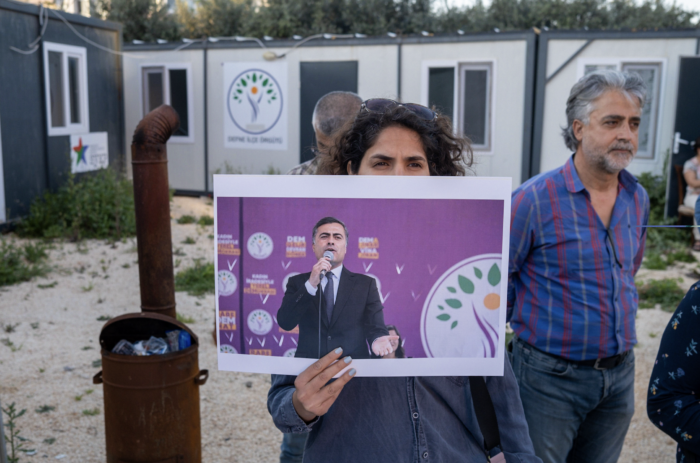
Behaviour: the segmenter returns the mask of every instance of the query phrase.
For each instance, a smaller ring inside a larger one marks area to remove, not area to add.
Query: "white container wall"
[[[430,105],[446,101],[447,113],[454,119],[456,131],[468,130],[475,143],[475,171],[477,175],[512,177],[514,189],[527,175],[529,168],[533,96],[530,89],[534,84],[535,32],[427,38],[329,40],[313,41],[292,50],[293,41],[268,42],[269,50],[252,43],[223,42],[192,45],[184,50],[173,51],[180,44],[128,46],[131,57],[124,60],[126,124],[125,131],[128,144],[136,126],[147,110],[163,103],[173,104],[179,98],[180,112],[187,101],[187,133],[171,139],[168,146],[170,185],[183,192],[209,192],[212,187],[211,177],[215,172],[257,174],[270,171],[284,173],[300,163],[301,132],[311,127],[311,120],[301,120],[301,67],[307,64],[353,62],[357,65],[356,91],[363,99],[387,98]],[[272,62],[286,65],[286,93],[284,102],[287,119],[286,150],[226,148],[224,123],[228,96],[224,87],[224,65],[230,63],[261,63],[261,69],[267,62],[263,56],[266,51],[286,56]],[[186,77],[186,85],[177,80],[178,72]],[[187,98],[179,95],[176,89],[186,89]],[[446,77],[450,85],[442,85]]]
[[[538,72],[538,112],[536,117],[533,154],[534,174],[547,171],[562,165],[572,155],[564,143],[561,131],[566,125],[565,107],[570,90],[577,80],[587,73],[597,69],[613,69],[638,72],[647,83],[649,101],[643,112],[642,124],[640,131],[638,153],[628,169],[635,176],[647,171],[657,175],[662,173],[672,147],[673,141],[680,57],[696,54],[699,34],[695,31],[683,32],[606,33],[600,32],[576,33],[543,33],[540,38]]]

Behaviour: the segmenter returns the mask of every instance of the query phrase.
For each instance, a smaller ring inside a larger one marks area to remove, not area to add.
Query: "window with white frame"
[[[492,67],[490,63],[467,64],[459,64],[459,82],[460,88],[459,111],[457,115],[456,126],[459,132],[467,136],[471,141],[473,150],[491,151],[491,107]]]
[[[142,66],[142,106],[143,116],[164,103],[173,107],[178,114],[180,121],[180,125],[169,141],[178,142],[194,142],[192,126],[192,95],[190,69],[189,65],[170,64],[168,65],[152,65]]]
[[[87,83],[87,55],[86,48],[48,42],[44,42],[44,76],[47,113],[47,124],[49,136],[66,135],[89,132],[88,94]]]
[[[464,63],[454,62],[432,62],[427,64],[427,68],[424,74],[427,80],[424,90],[424,103],[431,107],[435,106],[441,113],[451,116],[455,132],[469,137],[472,142],[472,148],[477,152],[487,153],[492,151],[493,62]]]
[[[642,79],[646,85],[647,91],[647,97],[642,112],[638,138],[638,149],[636,158],[640,159],[651,160],[655,159],[658,127],[658,117],[661,95],[661,82],[664,62],[660,60],[639,62],[631,60],[617,59],[607,59],[593,60],[587,59],[579,63],[579,74],[584,75],[600,70],[619,70],[632,73],[637,73]]]

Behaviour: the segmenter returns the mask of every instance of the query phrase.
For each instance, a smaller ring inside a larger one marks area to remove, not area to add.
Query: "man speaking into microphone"
[[[294,276],[289,279],[282,303],[277,315],[279,327],[289,331],[299,325],[299,338],[295,357],[308,358],[319,358],[319,350],[322,355],[341,346],[345,355],[357,359],[370,358],[368,346],[375,355],[381,357],[392,352],[390,341],[399,337],[390,335],[384,323],[383,308],[375,280],[371,277],[351,272],[342,265],[347,249],[348,232],[344,223],[334,217],[324,217],[314,226],[312,234],[312,248],[318,260],[310,272]]]

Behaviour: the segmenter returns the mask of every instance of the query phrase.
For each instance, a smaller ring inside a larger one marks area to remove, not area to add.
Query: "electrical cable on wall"
[[[128,52],[122,52],[106,47],[91,40],[81,34],[60,14],[55,10],[51,10],[41,5],[39,13],[39,20],[42,27],[40,34],[34,41],[27,45],[30,50],[23,50],[9,45],[10,50],[26,55],[34,54],[39,48],[39,43],[43,36],[48,26],[49,21],[48,18],[49,11],[66,24],[74,34],[87,43],[92,45],[100,49],[113,54],[122,56],[143,59],[148,57],[144,55],[139,55]],[[189,46],[193,43],[201,42],[206,39],[195,39],[188,40],[182,45],[170,51],[177,52]]]

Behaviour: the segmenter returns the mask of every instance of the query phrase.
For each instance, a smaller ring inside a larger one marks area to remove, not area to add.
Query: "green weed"
[[[83,292],[88,292],[95,288],[94,287],[94,286],[91,282],[89,285],[82,287],[81,288]],[[94,279],[94,276],[93,277]]]
[[[201,264],[198,260],[194,266],[183,270],[179,272],[175,275],[175,287],[176,291],[186,291],[191,295],[198,296],[210,293],[214,293],[215,286],[214,263]]]
[[[645,283],[641,281],[636,282],[637,289],[639,296],[639,308],[653,308],[656,304],[660,304],[661,308],[666,311],[673,312],[686,293],[678,286],[678,282],[682,282],[682,279],[665,278],[661,280],[650,280]]]
[[[177,313],[176,317],[179,322],[187,324],[195,323],[195,319],[194,318],[189,316],[185,316],[179,313]]]
[[[45,289],[54,288],[58,283],[59,282],[55,281],[47,284],[39,284],[36,286],[40,289]]]
[[[8,338],[2,338],[4,339],[0,339],[0,343],[1,343],[9,348],[13,353],[19,351],[23,346],[23,344],[19,346],[17,346]]]
[[[40,322],[33,322],[31,323],[30,324],[31,328],[34,329],[38,329],[40,325]]]
[[[46,253],[43,258],[41,252],[37,251],[35,246],[33,251],[27,251],[29,245],[25,245],[23,249],[14,245],[14,243],[9,243],[4,240],[0,240],[0,286],[10,285],[30,280],[35,277],[47,275],[49,268],[44,263]]]
[[[14,324],[2,324],[2,328],[5,333],[11,333],[16,331],[16,329],[20,324],[21,323],[16,323]]]
[[[35,408],[35,412],[41,414],[50,412],[55,410],[55,406],[46,405],[42,405],[42,406],[36,409]]]
[[[197,223],[201,226],[210,226],[214,224],[214,221],[213,217],[207,216],[201,216]]]
[[[56,440],[56,438],[50,437],[52,438],[47,438],[43,440],[43,443],[48,445],[52,445]]]
[[[100,414],[100,410],[97,408],[93,408],[93,409],[82,410],[82,414],[88,416],[95,416]]]
[[[21,236],[45,238],[68,238],[74,240],[89,238],[102,239],[106,238],[118,240],[123,236],[135,236],[135,221],[133,191],[132,183],[122,178],[112,169],[105,169],[89,174],[84,174],[78,179],[70,173],[65,184],[55,192],[47,192],[32,203],[30,207],[30,215],[21,221],[18,227],[18,232]]]
[[[24,415],[27,410],[23,409],[18,411],[15,406],[14,402],[1,410],[3,411],[7,417],[5,427],[9,433],[6,437],[7,445],[9,445],[9,452],[6,454],[8,463],[17,463],[19,460],[18,452],[30,452],[34,450],[24,448],[24,443],[28,440],[20,435],[20,431],[17,427],[17,419]],[[0,450],[5,451],[5,449]]]
[[[113,317],[106,315],[102,315],[98,317],[95,319],[98,321],[107,321],[111,319]]]
[[[194,216],[190,215],[184,215],[179,218],[175,221],[179,224],[191,224],[196,222],[197,220]]]
[[[191,237],[187,236],[185,240],[182,241],[182,244],[195,244],[196,242],[196,240]]]

